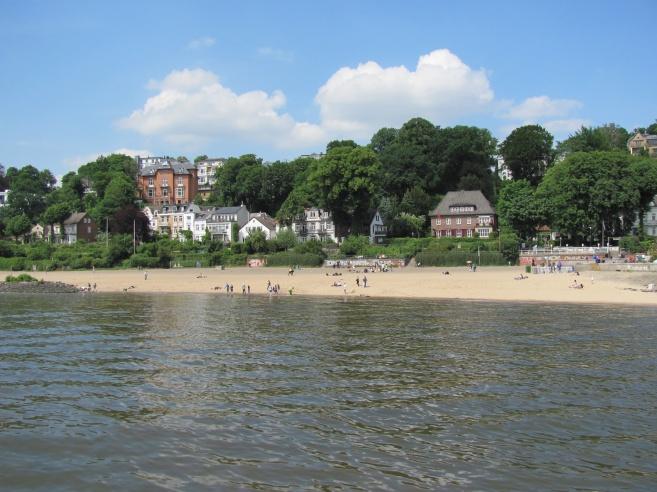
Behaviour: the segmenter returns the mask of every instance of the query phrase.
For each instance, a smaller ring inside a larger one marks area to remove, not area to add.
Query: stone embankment
[[[61,282],[47,282],[0,282],[0,293],[33,293],[37,294],[50,293],[77,293],[82,291],[78,287]]]

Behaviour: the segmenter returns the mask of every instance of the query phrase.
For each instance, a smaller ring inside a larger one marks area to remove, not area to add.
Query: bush
[[[361,255],[365,254],[365,250],[369,247],[369,239],[367,236],[357,235],[351,235],[344,239],[344,240],[340,246],[339,249],[341,253],[348,256]]]
[[[625,236],[620,239],[619,244],[620,248],[625,251],[629,253],[641,253],[645,251],[641,242],[637,236]]]
[[[17,276],[12,276],[10,275],[6,277],[5,281],[9,283],[18,282],[37,282],[38,280],[30,275],[28,274],[21,274]]]
[[[479,254],[475,252],[451,251],[447,252],[431,251],[427,250],[416,254],[416,261],[424,266],[466,266],[468,260],[480,266],[502,265],[506,265],[508,260],[500,252],[494,251],[481,251]]]
[[[144,254],[138,254],[140,253],[132,255],[127,262],[129,267],[136,268],[156,268],[164,266],[169,267],[168,262],[166,265],[162,265],[160,257],[154,256],[147,256]]]
[[[294,248],[294,252],[298,254],[312,254],[320,256],[322,260],[327,257],[324,251],[322,243],[316,240],[311,240],[300,243]]]
[[[267,256],[267,266],[286,266],[297,265],[309,267],[317,267],[322,265],[324,260],[322,256],[316,254],[310,253],[284,252],[277,252],[279,253],[274,253]]]

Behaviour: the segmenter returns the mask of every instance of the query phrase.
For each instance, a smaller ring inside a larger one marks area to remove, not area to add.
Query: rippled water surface
[[[436,490],[655,490],[657,483],[657,310],[651,308],[517,304],[420,300],[326,299],[172,295],[18,296],[0,296],[0,490]]]

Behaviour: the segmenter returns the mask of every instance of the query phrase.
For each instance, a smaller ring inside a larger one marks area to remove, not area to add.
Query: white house
[[[262,212],[250,214],[250,219],[239,231],[239,241],[244,242],[254,231],[259,230],[263,232],[267,240],[275,239],[277,231],[277,224],[275,220],[267,214]]]
[[[292,229],[300,242],[304,242],[310,240],[327,241],[331,240],[337,242],[337,238],[335,234],[335,226],[329,211],[316,208],[306,208],[304,212],[295,218],[292,223]]]
[[[5,191],[0,191],[0,208],[8,203],[8,196],[10,192],[9,190],[3,190]]]
[[[198,191],[205,200],[210,194],[216,181],[217,170],[226,163],[226,158],[214,158],[200,161],[196,163],[198,180]]]
[[[369,242],[373,244],[382,244],[387,234],[387,228],[384,223],[383,219],[378,209],[374,213],[371,221],[369,227]]]
[[[183,231],[187,230],[193,233],[195,226],[195,215],[201,211],[200,207],[192,203],[193,204],[167,204],[152,210],[147,206],[142,210],[149,219],[149,225],[152,231],[169,237],[173,239],[184,239]]]
[[[240,229],[249,221],[249,213],[245,205],[230,207],[220,207],[207,211],[206,220],[206,228],[210,233],[213,240],[220,240],[226,243],[231,242],[232,230],[233,224],[237,224]]]

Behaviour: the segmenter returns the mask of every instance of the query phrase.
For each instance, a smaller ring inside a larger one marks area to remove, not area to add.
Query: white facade
[[[382,243],[387,234],[387,228],[384,224],[382,217],[378,209],[374,214],[370,223],[369,230],[369,242],[373,244],[378,244]]]
[[[0,191],[0,208],[8,203],[8,196],[10,192],[9,190],[3,190],[5,191]]]
[[[277,231],[277,224],[267,213],[259,213],[257,214],[253,214],[249,221],[239,230],[239,241],[244,242],[254,231],[259,230],[263,232],[267,240],[275,239]]]
[[[335,226],[330,213],[321,209],[315,208],[309,208],[304,210],[303,214],[296,217],[292,224],[292,228],[298,240],[302,242],[310,240],[327,241],[331,240],[337,242],[337,238],[335,234]]]
[[[165,205],[160,208],[152,210],[148,207],[142,210],[149,219],[149,225],[152,231],[162,235],[165,235],[173,239],[184,240],[185,237],[183,231],[187,230],[192,232],[193,236],[195,225],[195,215],[201,211],[201,208],[194,204],[188,205]]]
[[[215,184],[217,170],[226,163],[224,158],[219,158],[215,159],[209,159],[200,161],[196,164],[198,171],[197,173],[199,186],[211,186]]]
[[[243,227],[249,220],[249,213],[245,206],[243,205],[237,207],[222,207],[206,211],[206,228],[210,233],[213,240],[219,240],[225,243],[231,242],[232,230],[233,224],[237,224],[239,228]]]

